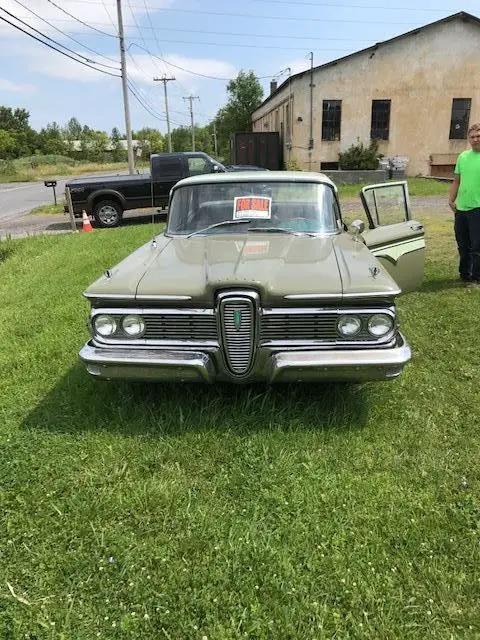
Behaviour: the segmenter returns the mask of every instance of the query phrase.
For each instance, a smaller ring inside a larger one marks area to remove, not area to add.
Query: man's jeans
[[[460,258],[459,270],[461,278],[466,281],[480,281],[480,208],[476,208],[468,211],[461,211],[457,210],[455,214],[455,235],[458,247]]]

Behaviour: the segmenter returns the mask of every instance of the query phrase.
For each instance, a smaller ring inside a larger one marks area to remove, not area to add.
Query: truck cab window
[[[158,170],[159,174],[163,177],[177,177],[177,179],[181,176],[182,172],[182,167],[180,158],[162,158],[161,162],[158,165]]]

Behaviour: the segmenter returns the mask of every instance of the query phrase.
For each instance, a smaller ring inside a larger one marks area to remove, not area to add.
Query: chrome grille
[[[306,313],[298,314],[286,313],[264,314],[262,318],[260,337],[261,341],[280,340],[335,340],[339,338],[336,329],[336,321],[338,317],[336,313],[328,314]]]
[[[254,301],[247,297],[235,297],[225,297],[220,304],[220,318],[222,330],[223,345],[228,365],[233,374],[240,375],[245,374],[249,369],[252,363],[254,351],[255,313],[255,308]]]
[[[171,314],[159,314],[145,315],[144,318],[146,327],[145,331],[144,338],[158,340],[169,340],[176,341],[180,340],[195,341],[214,341],[218,340],[217,329],[214,315],[188,314]]]
[[[260,335],[260,342],[279,341],[351,341],[351,339],[343,338],[337,333],[336,324],[339,315],[335,313],[308,313],[302,312],[293,313],[264,313],[261,320]],[[364,328],[355,338],[356,340],[369,341],[376,340]],[[360,314],[363,324],[365,326],[364,314]]]

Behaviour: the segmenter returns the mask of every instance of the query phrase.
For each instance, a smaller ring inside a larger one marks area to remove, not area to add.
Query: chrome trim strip
[[[107,294],[109,293],[103,294],[95,294],[83,292],[83,296],[88,299],[91,299],[95,300],[99,299],[126,300],[135,300],[135,294]]]
[[[154,295],[116,294],[96,294],[83,292],[85,298],[94,300],[98,299],[127,300],[138,300],[143,301],[154,300],[177,301],[187,301],[192,299],[192,296],[182,295]]]
[[[344,294],[340,294],[334,293],[335,294],[319,293],[318,294],[314,293],[315,294],[289,294],[284,296],[284,299],[295,300],[310,299],[314,300],[315,299],[342,299],[343,295]]]
[[[154,300],[177,301],[187,301],[192,299],[192,296],[184,295],[136,295],[136,300],[143,301]]]
[[[327,294],[323,293],[313,294],[289,294],[284,296],[284,299],[295,300],[307,300],[324,299],[341,300],[345,298],[357,298],[357,299],[378,297],[387,298],[394,296],[400,295],[401,291],[400,289],[396,289],[383,292],[348,293],[336,294]]]
[[[359,299],[366,298],[376,298],[374,297],[383,298],[388,298],[394,296],[401,295],[401,289],[392,290],[383,292],[376,292],[354,293],[344,293],[342,298],[355,298]]]
[[[214,308],[159,308],[127,307],[97,307],[91,309],[91,315],[92,317],[99,314],[117,315],[128,315],[132,314],[151,315],[168,315],[170,314],[195,315],[202,316],[200,315],[214,316]]]

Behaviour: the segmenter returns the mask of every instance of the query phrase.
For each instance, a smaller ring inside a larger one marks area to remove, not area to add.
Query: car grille
[[[224,298],[220,304],[220,314],[222,331],[223,345],[228,365],[232,373],[236,375],[243,375],[249,370],[252,363],[254,352],[255,312],[255,305],[253,299],[246,297],[233,296]]]
[[[338,317],[337,313],[310,313],[301,311],[301,313],[264,313],[261,324],[260,335],[260,342],[279,341],[283,342],[294,341],[351,341],[347,338],[343,338],[337,333],[336,324]],[[355,339],[365,341],[374,341],[375,339],[363,328]]]
[[[336,326],[337,314],[329,314],[303,313],[299,314],[285,313],[277,313],[273,314],[265,314],[262,318],[260,337],[260,341],[283,340],[334,340],[338,339],[338,335],[336,331]]]
[[[218,338],[217,333],[216,320],[213,315],[201,314],[154,314],[154,315],[144,315],[145,325],[145,331],[144,338],[155,340],[170,340],[175,341],[179,340],[194,341],[216,341]]]

